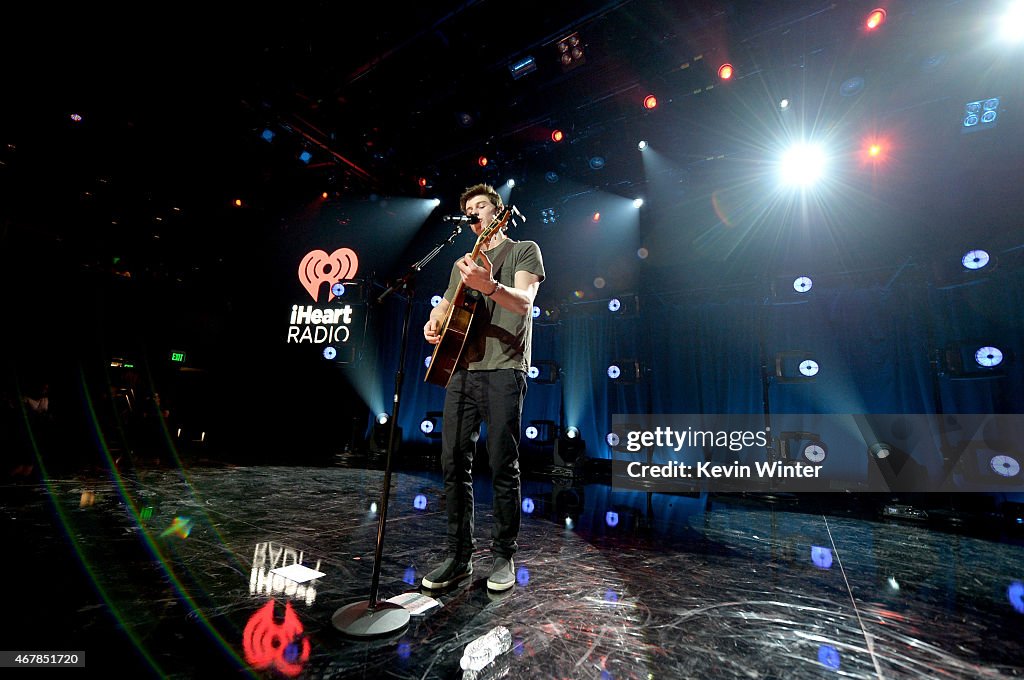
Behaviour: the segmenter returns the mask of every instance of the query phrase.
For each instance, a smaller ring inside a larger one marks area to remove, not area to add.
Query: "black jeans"
[[[453,375],[447,389],[443,416],[441,461],[444,477],[448,522],[448,547],[451,555],[460,560],[468,560],[475,546],[474,533],[474,501],[472,471],[477,436],[481,422],[487,422],[487,448],[492,479],[494,526],[492,534],[492,551],[496,556],[511,558],[518,548],[517,541],[521,520],[521,491],[518,455],[523,401],[527,389],[525,375],[520,371],[512,369],[473,371],[458,369]]]

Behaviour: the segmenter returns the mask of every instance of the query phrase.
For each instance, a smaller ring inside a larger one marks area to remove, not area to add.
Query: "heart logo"
[[[349,248],[339,248],[330,254],[322,250],[312,250],[302,258],[298,270],[298,275],[300,282],[314,300],[318,301],[320,285],[325,282],[332,284],[343,280],[355,278],[358,268],[358,258],[355,252]],[[335,297],[333,293],[329,291],[328,303]]]

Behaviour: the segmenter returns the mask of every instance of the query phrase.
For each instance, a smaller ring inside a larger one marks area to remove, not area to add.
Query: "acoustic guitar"
[[[471,293],[460,280],[446,316],[441,326],[440,339],[435,348],[426,372],[425,381],[443,387],[447,386],[465,350],[470,327],[481,296],[475,291]],[[481,248],[494,233],[510,224],[514,225],[525,219],[515,206],[508,206],[495,216],[490,225],[481,231],[470,257],[474,262],[479,255]]]

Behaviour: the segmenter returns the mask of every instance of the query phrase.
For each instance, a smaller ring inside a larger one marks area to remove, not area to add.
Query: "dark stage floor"
[[[85,652],[86,666],[100,677],[458,678],[463,646],[499,623],[511,629],[515,646],[484,674],[520,678],[1024,678],[1024,543],[1011,522],[980,535],[953,521],[889,521],[874,515],[873,500],[844,504],[825,496],[796,501],[734,496],[671,496],[613,492],[609,485],[554,477],[525,479],[523,496],[532,499],[533,513],[524,516],[516,587],[500,596],[487,592],[490,494],[479,484],[476,571],[469,583],[439,598],[442,606],[415,617],[399,637],[372,641],[347,639],[331,625],[333,612],[369,594],[382,470],[343,461],[332,467],[247,467],[137,468],[116,477],[101,471],[65,475],[45,483],[24,478],[6,482],[0,493],[9,598],[4,650]],[[416,590],[421,576],[442,556],[444,521],[440,480],[430,472],[396,471],[379,586],[381,599]],[[269,571],[296,561],[325,575],[301,585]]]

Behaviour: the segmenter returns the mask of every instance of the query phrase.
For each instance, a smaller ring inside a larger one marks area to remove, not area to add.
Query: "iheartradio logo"
[[[355,278],[358,268],[358,258],[355,252],[349,248],[339,248],[330,254],[322,250],[312,250],[302,258],[298,270],[299,281],[315,301],[318,301],[318,296],[321,284],[325,282],[329,284],[328,288],[337,281]],[[328,303],[336,296],[328,290]]]

